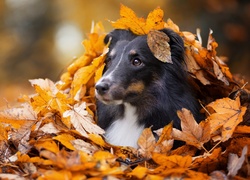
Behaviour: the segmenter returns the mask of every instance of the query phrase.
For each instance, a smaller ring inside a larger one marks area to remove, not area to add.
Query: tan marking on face
[[[130,50],[129,54],[132,55],[133,55],[137,54],[136,50],[132,49],[133,50]]]
[[[135,92],[140,93],[144,90],[145,86],[143,82],[141,81],[133,83],[130,85],[129,86],[127,89],[127,92]]]

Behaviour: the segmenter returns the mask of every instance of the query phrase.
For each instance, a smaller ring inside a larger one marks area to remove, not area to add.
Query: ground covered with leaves
[[[7,179],[114,179],[135,179],[160,180],[165,178],[188,179],[246,179],[250,177],[249,155],[250,135],[250,96],[243,79],[231,73],[225,62],[225,58],[217,56],[216,49],[218,45],[212,35],[212,30],[208,36],[207,46],[203,48],[199,30],[195,34],[188,32],[180,31],[179,27],[170,20],[164,21],[164,13],[159,7],[149,13],[148,18],[138,18],[132,10],[121,4],[120,17],[117,21],[110,21],[114,28],[127,29],[138,35],[150,34],[150,30],[158,30],[164,28],[170,28],[176,32],[183,38],[185,45],[185,59],[187,70],[191,75],[190,82],[195,88],[206,117],[201,123],[197,124],[189,110],[183,109],[177,112],[181,120],[182,131],[172,127],[172,123],[163,128],[156,131],[160,138],[156,140],[150,128],[145,128],[138,141],[139,149],[128,147],[119,147],[106,143],[103,137],[105,131],[96,125],[94,84],[101,77],[104,66],[105,54],[109,51],[103,42],[106,33],[101,23],[96,24],[83,42],[86,51],[70,65],[59,81],[53,82],[48,79],[41,79],[29,80],[36,93],[19,97],[19,104],[15,107],[7,107],[0,111],[0,179]],[[186,143],[177,149],[172,148],[175,139]]]

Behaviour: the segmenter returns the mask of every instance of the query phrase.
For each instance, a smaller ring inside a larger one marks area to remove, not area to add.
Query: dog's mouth
[[[123,100],[121,99],[114,99],[111,94],[107,93],[103,95],[100,95],[96,90],[95,92],[96,98],[103,103],[109,105],[118,105],[123,103]]]

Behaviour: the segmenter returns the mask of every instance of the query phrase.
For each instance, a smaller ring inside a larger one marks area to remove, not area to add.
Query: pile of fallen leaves
[[[105,55],[108,50],[103,41],[106,34],[101,23],[96,24],[83,42],[85,53],[71,64],[58,82],[53,82],[48,79],[41,79],[29,80],[37,93],[19,98],[20,106],[4,108],[0,113],[0,179],[135,179],[160,180],[165,178],[190,179],[242,179],[250,177],[249,155],[250,133],[249,99],[250,95],[245,87],[246,83],[238,77],[232,75],[224,61],[226,59],[217,56],[216,49],[218,45],[212,36],[212,31],[209,35],[207,47],[203,47],[199,31],[195,34],[180,31],[178,26],[169,19],[165,22],[163,18],[163,12],[159,7],[149,13],[148,18],[138,18],[134,12],[125,6],[121,5],[120,15],[122,17],[115,22],[111,22],[114,28],[128,29],[138,35],[146,35],[153,29],[171,28],[183,38],[185,45],[187,71],[191,74],[190,82],[196,90],[207,118],[198,125],[192,115],[186,108],[177,112],[181,120],[182,131],[172,128],[172,123],[163,128],[156,131],[160,138],[156,140],[150,128],[145,129],[138,141],[139,148],[123,147],[114,146],[105,142],[103,135],[105,131],[95,124],[95,109],[94,84],[101,77],[104,66]],[[186,142],[186,144],[176,149],[172,149],[174,139]]]

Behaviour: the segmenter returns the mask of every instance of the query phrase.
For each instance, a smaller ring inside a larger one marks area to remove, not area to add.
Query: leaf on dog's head
[[[151,51],[156,58],[161,61],[165,63],[169,63],[173,64],[171,57],[171,51],[170,46],[168,42],[170,41],[169,37],[163,32],[156,30],[152,30],[148,33],[147,38],[147,43]]]

